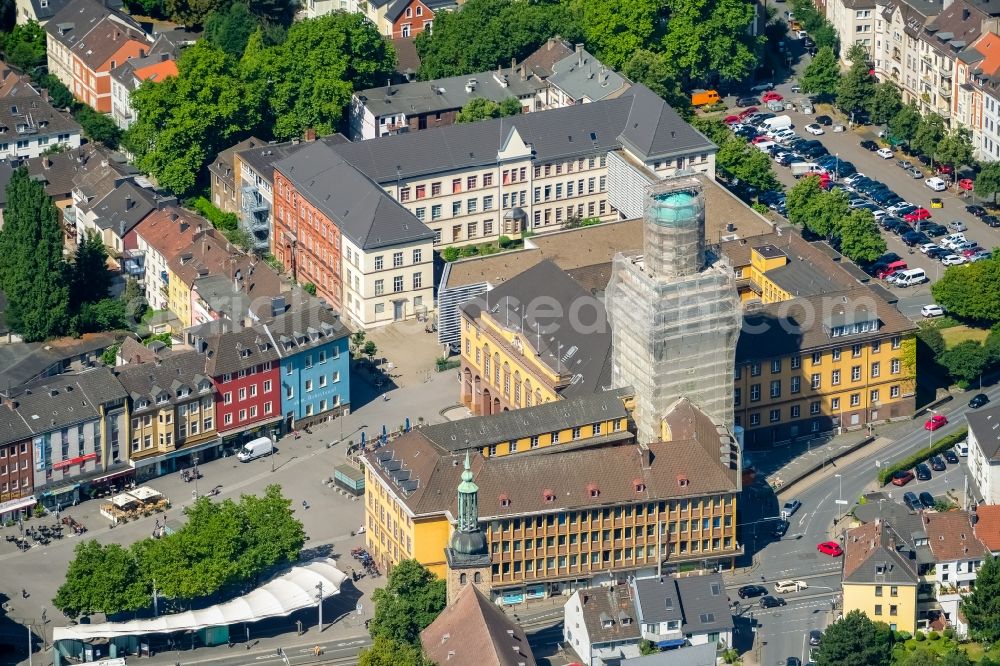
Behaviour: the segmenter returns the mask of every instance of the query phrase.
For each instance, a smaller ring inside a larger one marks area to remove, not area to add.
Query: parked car
[[[948,423],[947,417],[942,414],[935,414],[925,422],[924,430],[933,431],[939,429]]]
[[[739,588],[737,592],[738,596],[742,599],[759,597],[767,594],[767,589],[760,585],[746,585]]]
[[[912,492],[906,492],[903,497],[903,501],[906,506],[913,511],[916,511],[922,508],[922,506],[916,493]]]
[[[930,480],[932,476],[930,469],[926,464],[922,463],[915,466],[916,477],[919,481],[923,481]]]
[[[776,582],[774,586],[775,592],[782,594],[790,593],[800,591],[808,588],[806,581],[796,580],[781,580]]]
[[[926,318],[941,316],[944,314],[944,310],[941,305],[934,304],[930,304],[922,307],[921,311],[921,315]]]
[[[924,177],[924,174],[922,170],[915,166],[912,166],[908,171],[910,175],[913,179],[919,179]]]
[[[919,499],[922,506],[927,509],[933,508],[935,504],[935,498],[930,492],[924,491],[919,494]]]
[[[790,518],[802,505],[801,501],[795,499],[785,502],[781,511],[781,516],[784,520]]]
[[[870,140],[863,140],[859,143],[861,147],[872,152],[876,152],[879,148],[878,144],[874,141]]]
[[[942,454],[948,464],[959,464],[959,458],[953,450],[949,449],[942,453]]]
[[[744,107],[748,107],[761,104],[760,98],[754,97],[741,97],[736,102],[737,106]]]
[[[1000,218],[993,215],[988,214],[981,217],[982,222],[988,226],[992,228],[1000,227]]]
[[[891,484],[898,486],[904,486],[916,477],[912,470],[901,470],[894,473],[891,478]]]
[[[943,459],[939,456],[936,455],[931,457],[929,461],[931,468],[935,471],[946,471],[946,465]]]
[[[966,212],[974,216],[974,217],[981,218],[987,214],[986,209],[981,206],[977,205],[969,205],[965,207]]]
[[[965,257],[955,254],[948,254],[940,259],[941,263],[947,266],[951,266],[960,265],[966,263]]]
[[[761,607],[766,608],[771,608],[783,606],[787,605],[784,599],[779,597],[769,596],[765,596],[760,599],[760,603]]]
[[[967,241],[967,239],[963,233],[953,233],[942,239],[941,244],[950,249],[954,249],[958,245]]]
[[[911,222],[930,218],[932,215],[928,209],[920,207],[904,215],[904,220]]]
[[[821,125],[826,126],[830,126],[833,124],[832,120],[829,116],[825,115],[820,115],[815,117],[815,122]]]
[[[772,536],[779,538],[783,537],[786,534],[789,527],[789,521],[781,519],[776,522],[774,527],[771,532]]]
[[[963,232],[968,229],[967,225],[963,222],[959,220],[954,220],[947,225],[949,229],[955,232]]]
[[[891,159],[894,155],[893,151],[888,148],[881,148],[876,151],[876,155],[877,155],[883,159]]]
[[[762,95],[761,100],[765,103],[773,101],[779,101],[779,102],[783,100],[783,96],[775,91],[769,90]]]
[[[808,637],[808,641],[810,646],[817,646],[821,644],[822,636],[822,631],[817,629],[809,630]]]
[[[817,545],[817,550],[822,553],[835,557],[839,557],[843,554],[843,550],[838,543],[831,541],[823,542]]]
[[[812,123],[805,126],[805,130],[811,134],[816,135],[821,135],[825,133],[823,127],[816,123]]]
[[[973,409],[977,409],[981,407],[990,402],[989,397],[983,393],[979,393],[972,398],[968,403],[969,407]]]
[[[930,259],[941,260],[945,256],[946,256],[952,253],[945,248],[938,247],[926,253]]]
[[[967,257],[967,262],[972,263],[984,260],[991,258],[992,254],[991,252],[984,249],[979,249]]]

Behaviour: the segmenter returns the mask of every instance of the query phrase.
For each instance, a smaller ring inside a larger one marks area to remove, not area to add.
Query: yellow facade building
[[[366,544],[381,569],[387,570],[403,558],[415,558],[443,578],[448,570],[445,552],[456,526],[456,490],[461,480],[465,456],[471,452],[471,472],[478,488],[478,524],[485,536],[491,561],[485,587],[506,601],[557,594],[640,571],[647,573],[730,566],[743,549],[736,539],[736,498],[741,487],[736,442],[730,438],[732,458],[720,463],[720,438],[726,434],[687,401],[681,399],[665,418],[672,441],[637,446],[629,430],[615,430],[615,424],[628,417],[621,394],[612,393],[559,402],[559,415],[549,418],[548,433],[558,432],[557,451],[542,451],[542,441],[535,447],[514,425],[536,410],[553,412],[554,404],[415,430],[366,455]]]
[[[899,534],[886,522],[878,520],[845,532],[843,575],[843,610],[845,614],[853,610],[859,610],[873,620],[886,623],[894,630],[914,633],[917,627],[917,604],[920,579],[916,557],[909,539]]]
[[[172,353],[167,349],[156,352],[154,360],[124,365],[117,368],[118,379],[129,393],[129,458],[135,467],[140,478],[162,474],[195,462],[192,456],[199,450],[216,444],[215,397],[211,380],[204,373],[205,356],[193,351]]]
[[[603,303],[551,261],[543,261],[461,307],[461,401],[476,415],[486,415],[594,393],[610,386],[610,354],[611,336]]]

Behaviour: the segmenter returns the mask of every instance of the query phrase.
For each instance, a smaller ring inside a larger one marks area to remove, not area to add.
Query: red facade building
[[[338,310],[342,309],[341,234],[336,224],[298,193],[293,185],[277,168],[274,172],[274,209],[272,243],[272,253],[298,280],[314,283],[317,289],[317,296],[324,299]],[[316,165],[316,169],[323,169],[328,165]]]

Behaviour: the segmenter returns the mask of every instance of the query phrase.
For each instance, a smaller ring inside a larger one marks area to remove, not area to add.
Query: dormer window
[[[684,475],[677,475],[677,483],[679,487],[684,488],[688,487],[689,483],[689,479]]]
[[[243,349],[239,351],[242,358],[247,358],[249,357],[251,353],[250,349]]]
[[[209,382],[206,380],[201,382],[199,386],[199,390],[203,392],[209,390],[211,386]]]
[[[188,388],[184,387],[179,390],[178,395],[180,397],[185,397],[189,395],[190,394],[190,390]]]
[[[641,493],[645,492],[646,488],[646,484],[640,479],[635,479],[633,482],[633,486],[636,493]]]
[[[543,492],[543,500],[547,503],[551,503],[555,501],[555,493],[550,489],[544,489]]]
[[[510,497],[506,493],[502,493],[499,498],[500,506],[503,508],[508,508],[511,503]]]
[[[166,403],[169,399],[169,397],[166,393],[162,393],[157,396],[157,404],[161,404]]]
[[[591,498],[598,498],[600,495],[600,490],[596,484],[591,483],[586,486],[588,496]]]
[[[147,407],[148,405],[148,401],[144,400],[138,400],[136,406],[137,409],[143,409]]]

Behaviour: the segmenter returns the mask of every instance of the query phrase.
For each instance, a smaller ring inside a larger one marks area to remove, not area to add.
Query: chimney
[[[50,169],[53,163],[51,159],[51,158],[46,156],[43,160],[42,163],[44,169]]]
[[[582,67],[584,60],[583,55],[584,45],[578,42],[575,46],[576,53],[578,57],[578,65]]]
[[[304,137],[305,142],[312,142],[316,140],[316,132],[314,128],[310,127],[305,130]]]
[[[132,200],[131,194],[126,194],[125,201],[125,210],[127,211],[131,210],[134,204]]]
[[[511,69],[512,71],[516,69],[517,65],[516,58],[511,57]]]
[[[49,100],[49,91],[45,88],[41,88],[40,93],[42,100],[48,102]]]

